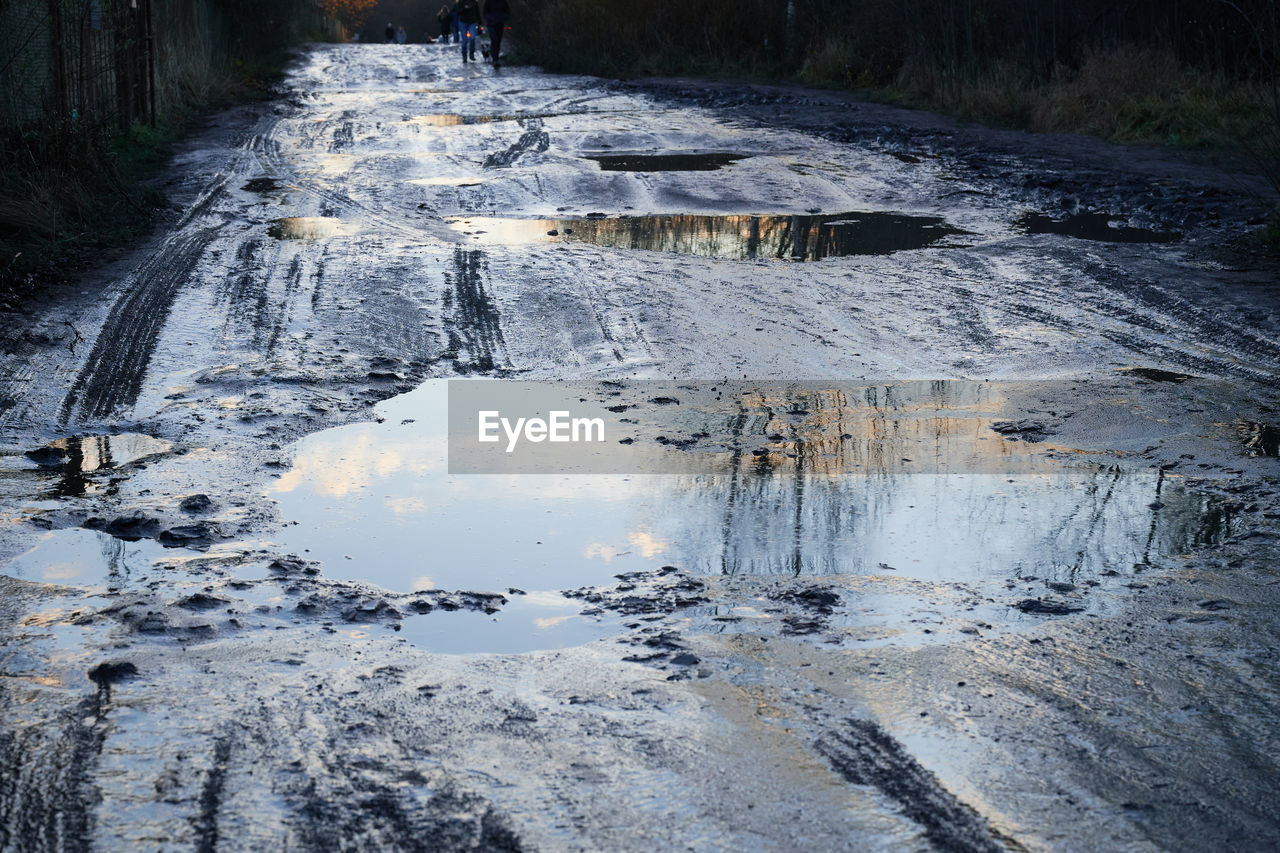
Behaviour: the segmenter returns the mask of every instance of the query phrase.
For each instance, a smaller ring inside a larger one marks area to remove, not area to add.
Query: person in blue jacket
[[[474,61],[476,57],[476,43],[480,35],[481,23],[481,11],[478,0],[459,0],[456,9],[462,32],[461,50],[464,63],[469,60]]]

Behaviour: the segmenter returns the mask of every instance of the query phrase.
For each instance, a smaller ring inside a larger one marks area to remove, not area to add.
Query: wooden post
[[[61,0],[48,0],[51,55],[55,113],[59,121],[68,117],[68,103],[67,80],[64,52]]]
[[[145,4],[146,28],[145,40],[148,82],[148,98],[150,127],[154,128],[156,124],[156,97],[155,74],[155,55],[152,16],[152,0],[144,0]]]

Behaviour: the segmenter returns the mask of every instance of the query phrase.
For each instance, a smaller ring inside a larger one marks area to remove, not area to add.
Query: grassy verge
[[[158,116],[154,126],[142,122],[121,133],[112,123],[87,120],[50,120],[0,132],[0,310],[16,310],[48,284],[74,277],[112,248],[124,246],[146,234],[167,199],[150,185],[169,160],[173,147],[203,115],[217,109],[264,97],[293,54],[282,43],[228,46],[226,30],[207,21],[189,20],[177,24],[158,45],[163,71],[157,78]],[[301,42],[308,32],[289,33],[290,41]]]
[[[840,42],[829,43],[795,67],[705,53],[661,52],[640,56],[603,50],[571,50],[551,56],[517,40],[512,49],[512,61],[541,65],[549,70],[618,78],[683,75],[729,77],[757,83],[782,82],[857,91],[879,101],[942,112],[992,125],[1043,132],[1079,132],[1118,142],[1219,150],[1246,150],[1249,141],[1275,134],[1280,122],[1272,108],[1270,87],[1180,65],[1168,52],[1127,47],[1087,51],[1078,67],[1058,67],[1043,81],[1015,62],[999,61],[961,72],[921,59],[908,59],[894,74],[885,76],[853,71],[859,65]]]
[[[1271,5],[1248,0],[1235,4],[1186,0],[1180,10],[1157,3],[1129,7],[1099,0],[1080,0],[1075,4],[1028,4],[1015,15],[999,0],[920,0],[906,5],[895,0],[742,0],[694,14],[683,0],[513,0],[513,58],[559,71],[620,78],[659,75],[711,75],[755,82],[788,82],[858,91],[875,100],[934,110],[1001,127],[1086,133],[1114,141],[1239,154],[1253,161],[1280,197],[1280,100],[1275,96],[1280,58],[1280,16]],[[1280,219],[1270,233],[1280,234]]]
[[[104,248],[135,238],[143,231],[163,199],[143,188],[149,159],[158,160],[165,141],[158,137],[149,142],[150,158],[139,153],[129,162],[122,162],[116,149],[128,143],[128,137],[116,137],[103,126],[66,122],[9,133],[0,150],[0,298],[0,307],[15,308],[42,283],[63,277],[83,267],[87,260]]]

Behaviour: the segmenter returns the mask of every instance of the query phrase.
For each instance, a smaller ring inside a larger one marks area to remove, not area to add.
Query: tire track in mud
[[[302,257],[295,252],[290,260],[285,281],[283,303],[272,324],[266,342],[266,347],[269,354],[276,351],[279,341],[286,327],[300,288],[302,279]]]
[[[313,315],[321,304],[324,293],[323,285],[325,280],[325,273],[330,253],[329,247],[325,246],[316,260],[311,277],[311,283],[310,304]]]
[[[486,156],[482,164],[485,169],[509,167],[523,155],[531,152],[540,153],[548,150],[550,142],[548,133],[543,129],[542,119],[531,119],[519,122],[527,129],[519,138],[504,151],[491,153]]]
[[[94,693],[59,711],[55,720],[29,726],[17,732],[13,727],[0,733],[0,850],[16,852],[57,850],[89,850],[92,845],[94,826],[93,811],[101,798],[93,780],[109,728],[105,719],[111,706],[109,685],[104,679]]]
[[[166,241],[163,247],[143,264],[133,283],[112,307],[85,364],[72,384],[61,406],[59,422],[66,424],[74,418],[95,420],[105,418],[118,409],[132,405],[139,395],[148,366],[177,294],[198,262],[209,242],[219,233],[221,225],[181,231]]]
[[[1170,288],[1136,277],[1101,259],[1087,256],[1067,257],[1063,266],[1089,278],[1092,288],[1065,290],[1042,285],[1026,288],[1046,304],[1076,311],[1085,310],[1122,324],[1122,328],[1098,330],[1102,336],[1137,353],[1157,353],[1171,361],[1194,369],[1255,378],[1280,371],[1280,343],[1219,317]],[[1171,336],[1182,348],[1167,343]],[[1204,348],[1199,353],[1193,347]]]
[[[575,279],[581,289],[585,305],[589,307],[602,339],[611,352],[616,363],[656,363],[658,359],[640,324],[631,312],[615,295],[625,299],[625,294],[619,293],[613,283],[596,275],[587,266]]]
[[[240,244],[236,252],[236,264],[243,271],[225,291],[228,308],[225,328],[245,326],[251,333],[253,346],[260,350],[265,348],[266,328],[271,320],[270,304],[268,290],[279,263],[281,251],[278,245],[264,245],[264,241],[250,237]],[[261,264],[255,264],[255,259],[263,258]]]
[[[457,371],[463,373],[500,371],[510,367],[498,311],[485,287],[483,275],[486,270],[482,251],[457,248],[453,256],[453,271],[445,273],[445,289],[442,297],[445,346],[444,358],[452,360]]]
[[[228,334],[237,329],[248,329],[253,348],[268,355],[274,353],[296,301],[302,278],[303,260],[295,244],[277,241],[269,243],[252,236],[240,244],[235,255],[237,267],[244,271],[219,290],[228,307],[224,328]],[[278,281],[277,273],[288,257],[281,289],[273,289],[273,283]]]
[[[192,820],[196,835],[195,850],[199,853],[215,853],[219,841],[218,813],[222,800],[225,784],[226,768],[231,752],[231,740],[228,734],[215,739],[213,753],[213,762],[205,777],[197,800],[200,811]]]
[[[197,225],[196,220],[212,213],[214,205],[224,194],[228,183],[240,173],[251,151],[261,137],[256,134],[240,146],[228,171],[215,176],[174,226],[172,232],[152,255],[145,260],[112,307],[85,362],[65,396],[59,412],[59,422],[65,425],[74,419],[102,419],[136,401],[160,335],[177,296],[211,241],[218,236],[226,222],[225,216],[213,224]]]
[[[1280,342],[1226,320],[1172,289],[1133,275],[1096,257],[1053,258],[1061,263],[1060,274],[1038,273],[1035,278],[1019,279],[994,290],[979,284],[984,278],[982,266],[973,268],[974,277],[961,282],[915,282],[913,290],[947,301],[947,316],[959,320],[957,331],[977,345],[988,349],[1000,343],[985,321],[976,327],[971,321],[981,316],[974,308],[1074,335],[1085,333],[1115,345],[1138,362],[1164,361],[1194,372],[1256,379],[1280,373]]]
[[[282,808],[275,847],[313,851],[354,850],[455,851],[521,851],[525,846],[487,797],[458,785],[429,755],[430,732],[416,725],[374,736],[371,724],[383,717],[385,712],[349,695],[329,698],[335,710],[331,717],[279,697],[264,698],[255,709],[241,708],[235,724],[210,737],[206,770],[194,803],[197,811],[190,820],[197,831],[197,850],[213,850],[226,843],[237,847],[251,841],[233,833],[223,818],[242,818],[265,785],[273,802]]]
[[[939,779],[916,760],[891,736],[875,723],[867,720],[848,719],[845,729],[827,734],[817,742],[816,749],[846,781],[852,784],[873,787],[898,806],[902,814],[921,827],[924,836],[935,849],[957,853],[1001,853],[1008,850],[1022,850],[1021,846],[998,836],[981,815],[944,788]]]

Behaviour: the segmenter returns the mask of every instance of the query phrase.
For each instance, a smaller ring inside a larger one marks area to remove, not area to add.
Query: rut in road
[[[831,733],[816,743],[817,751],[826,758],[837,772],[850,783],[874,787],[900,807],[902,813],[921,827],[925,837],[936,849],[961,853],[991,853],[1022,848],[1007,840],[1001,839],[977,812],[945,789],[935,775],[920,764],[897,741],[873,721],[849,719],[845,730]]]
[[[136,400],[157,342],[178,292],[189,276],[207,245],[219,231],[219,227],[206,227],[178,233],[144,264],[132,285],[113,306],[84,366],[73,383],[61,406],[60,421],[65,424],[76,415],[82,419],[103,419],[118,409],[132,405]]]
[[[520,157],[524,154],[530,152],[540,153],[548,150],[550,144],[549,135],[543,128],[541,119],[530,119],[519,122],[526,129],[516,142],[509,146],[505,151],[487,154],[483,163],[483,168],[508,168]]]
[[[485,287],[482,274],[483,254],[476,250],[455,249],[453,259],[454,272],[445,274],[446,287],[443,297],[445,313],[444,320],[448,357],[452,358],[458,372],[464,374],[475,371],[486,372],[509,367],[498,311]]]
[[[95,690],[42,724],[0,733],[0,810],[0,849],[7,851],[89,850],[94,834],[93,809],[99,798],[94,779],[108,732],[107,717],[112,708],[110,687],[104,683]]]
[[[118,409],[133,405],[139,395],[148,366],[175,299],[208,245],[220,232],[226,219],[197,225],[199,219],[210,212],[232,178],[239,173],[258,137],[253,137],[241,145],[230,168],[214,177],[176,224],[173,231],[141,266],[112,307],[83,367],[72,384],[61,405],[59,419],[64,425],[76,417],[93,420],[104,418]]]

